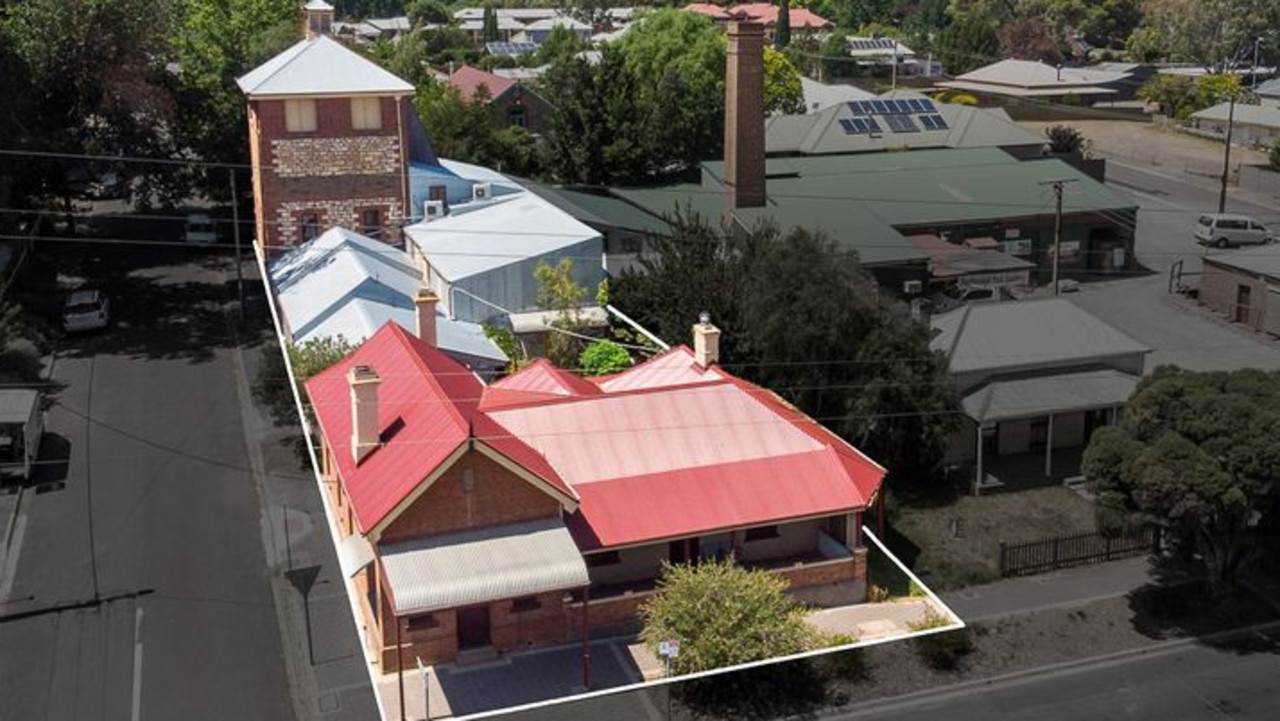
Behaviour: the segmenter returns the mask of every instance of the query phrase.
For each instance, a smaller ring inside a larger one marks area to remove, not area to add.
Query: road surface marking
[[[143,616],[143,609],[140,605],[135,610],[134,645],[132,694],[132,721],[139,721],[141,712],[141,692],[142,650],[141,628]]]
[[[0,570],[0,605],[9,599],[16,576],[17,564],[25,532],[27,518],[26,514],[20,514],[15,521],[12,539]]]

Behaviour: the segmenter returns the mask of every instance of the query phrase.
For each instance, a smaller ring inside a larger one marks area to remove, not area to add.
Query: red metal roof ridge
[[[631,388],[605,392],[597,395],[569,396],[559,396],[543,399],[532,399],[527,403],[514,404],[482,411],[487,414],[513,410],[573,403],[583,403],[595,401],[605,401],[618,398],[649,394],[678,392],[690,389],[698,389],[729,384],[729,380],[723,377],[718,377],[684,384]]]

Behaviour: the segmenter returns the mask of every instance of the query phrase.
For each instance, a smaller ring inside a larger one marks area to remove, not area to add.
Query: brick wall
[[[564,642],[568,639],[567,630],[571,621],[566,611],[563,590],[535,596],[539,608],[515,612],[512,600],[504,600],[490,604],[491,637],[494,647],[501,651],[515,650]]]
[[[379,542],[386,544],[422,536],[557,516],[561,510],[559,502],[525,480],[520,478],[488,458],[473,451],[465,455],[386,528]],[[470,492],[463,485],[468,473],[472,479]]]
[[[789,580],[793,589],[859,579],[858,559],[861,558],[861,576],[865,578],[865,553],[860,556],[811,563],[791,568],[772,569],[772,572]]]
[[[592,599],[589,604],[588,619],[593,635],[598,633],[608,635],[636,632],[640,629],[639,607],[653,595],[652,590],[602,599]],[[581,626],[582,602],[578,602],[565,605],[566,625],[569,639],[576,640],[581,639]]]
[[[250,104],[251,149],[255,183],[254,194],[258,222],[257,240],[269,259],[301,241],[300,217],[305,213],[317,215],[319,233],[336,225],[363,232],[361,210],[378,209],[382,226],[381,240],[391,243],[400,243],[399,225],[406,215],[405,183],[407,167],[400,129],[399,107],[395,98],[385,97],[381,99],[381,130],[355,130],[352,126],[350,97],[316,99],[317,130],[306,133],[288,133],[285,121],[284,100],[259,100]]]

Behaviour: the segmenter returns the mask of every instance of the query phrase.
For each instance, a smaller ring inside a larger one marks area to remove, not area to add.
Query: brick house
[[[544,132],[551,108],[534,89],[517,79],[499,76],[468,65],[463,65],[448,76],[448,83],[457,88],[464,101],[474,102],[482,87],[488,98],[486,102],[500,123],[523,127],[535,134]]]
[[[328,504],[336,520],[340,563],[358,591],[369,650],[386,674],[420,657],[431,664],[453,661],[461,654],[489,654],[544,645],[583,642],[594,635],[635,632],[638,606],[653,593],[662,561],[685,562],[731,554],[740,562],[786,576],[796,597],[821,606],[865,601],[866,554],[861,531],[863,512],[876,498],[885,470],[774,395],[725,373],[717,364],[718,330],[706,322],[695,326],[695,350],[681,346],[615,376],[585,380],[541,360],[489,386],[423,339],[432,339],[433,302],[423,296],[416,335],[390,322],[349,357],[309,380],[306,389],[316,413]]]
[[[334,9],[322,0],[311,0],[304,8],[306,38],[236,81],[249,100],[248,119],[256,217],[256,243],[267,258],[315,237],[331,226],[342,226],[392,243],[399,240],[398,226],[406,216],[409,193],[408,157],[416,122],[410,101],[415,88],[329,37]]]

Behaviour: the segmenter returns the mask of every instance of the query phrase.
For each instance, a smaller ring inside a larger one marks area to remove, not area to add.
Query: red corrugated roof
[[[360,530],[366,534],[384,520],[388,514],[471,437],[474,423],[476,435],[484,435],[492,447],[541,476],[540,470],[551,471],[546,481],[572,498],[574,493],[544,462],[540,467],[529,448],[508,433],[493,432],[492,423],[476,410],[485,385],[472,372],[436,348],[430,346],[390,321],[349,356],[305,383],[320,427],[330,447]],[[378,389],[378,424],[385,444],[371,453],[357,466],[351,453],[351,399],[346,373],[354,365],[371,366],[381,379]]]
[[[350,357],[306,384],[363,531],[371,529],[471,436],[581,504],[569,518],[576,537],[585,548],[634,544],[740,526],[851,511],[868,505],[879,487],[885,470],[772,393],[727,374],[719,368],[700,369],[688,348],[680,347],[594,386],[542,361],[487,389],[467,369],[390,323]],[[384,379],[379,389],[380,423],[384,429],[399,420],[399,430],[357,468],[350,457],[350,402],[345,373],[353,364],[372,365]]]
[[[727,11],[732,16],[739,17],[771,27],[776,25],[779,11],[778,6],[770,3],[747,3],[734,6]],[[805,8],[791,8],[789,12],[790,24],[793,29],[814,29],[831,27],[831,22]]]
[[[726,9],[718,5],[707,3],[692,3],[685,6],[683,10],[688,12],[692,12],[705,15],[715,20],[728,20],[730,16]]]
[[[463,99],[470,102],[481,85],[485,86],[491,99],[497,98],[518,82],[514,79],[506,78],[490,73],[468,65],[464,65],[449,76],[449,83],[458,89]]]

